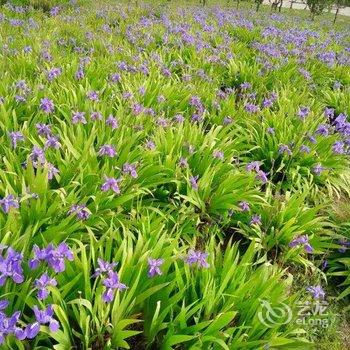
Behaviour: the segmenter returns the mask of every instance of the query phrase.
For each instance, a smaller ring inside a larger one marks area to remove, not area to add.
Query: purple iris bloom
[[[146,148],[150,150],[154,150],[156,147],[153,141],[152,140],[148,140],[145,145]]]
[[[119,181],[120,183],[121,179],[110,178],[105,176],[105,182],[102,184],[101,189],[104,192],[111,190],[117,194],[120,194]]]
[[[324,291],[320,285],[316,285],[318,286],[310,286],[306,288],[307,291],[311,293],[314,299],[324,299],[325,297],[325,293]]]
[[[14,132],[9,132],[9,136],[11,140],[13,148],[16,148],[18,142],[22,142],[24,141],[24,137],[22,133],[18,131],[12,131]]]
[[[249,203],[245,201],[241,201],[239,204],[239,206],[242,212],[245,212],[250,210],[250,208]]]
[[[97,259],[98,265],[99,267],[95,269],[95,271],[93,275],[93,277],[96,277],[102,275],[108,274],[109,272],[113,272],[115,268],[117,265],[117,263],[115,262],[110,263],[100,258]]]
[[[58,139],[58,137],[54,136],[48,136],[46,141],[45,144],[45,149],[46,149],[50,148],[59,149],[61,145]]]
[[[271,127],[268,127],[267,130],[268,133],[272,135],[276,134],[275,133],[275,129]]]
[[[52,164],[51,163],[47,163],[48,171],[48,180],[52,180],[55,176],[59,174],[59,170]]]
[[[0,303],[1,307],[0,308],[0,345],[4,345],[3,344],[7,335],[14,334],[18,340],[24,340],[26,336],[25,337],[25,332],[20,328],[16,326],[20,316],[20,312],[18,311],[14,312],[10,317],[6,317],[8,316],[2,311],[7,307],[9,301],[5,300],[1,300]]]
[[[28,264],[31,269],[35,269],[39,266],[40,262],[45,262],[57,273],[65,271],[65,259],[72,261],[74,258],[73,253],[65,242],[61,242],[56,248],[50,243],[46,248],[41,249],[36,245],[33,246],[34,257],[30,260]]]
[[[149,277],[153,277],[157,275],[162,275],[162,273],[160,269],[160,267],[164,262],[164,260],[162,259],[154,259],[149,257],[148,260],[148,268],[149,266],[148,275]]]
[[[251,103],[246,103],[244,107],[247,112],[250,113],[258,113],[259,111],[259,106],[255,105]]]
[[[110,126],[112,129],[113,130],[117,128],[118,128],[119,124],[118,119],[117,119],[111,115],[110,114],[106,121],[106,125]]]
[[[90,116],[90,118],[92,121],[101,120],[103,119],[101,118],[103,118],[101,113],[99,112],[92,112]]]
[[[306,146],[307,145],[303,145],[300,147],[300,151],[303,153],[305,153],[309,154],[311,150],[310,147]]]
[[[289,155],[293,154],[292,153],[292,152],[289,147],[288,145],[282,144],[280,146],[279,144],[279,149],[278,151],[280,154],[284,154],[285,153]]]
[[[10,212],[11,208],[17,209],[19,208],[19,204],[18,200],[14,195],[10,194],[0,200],[0,205],[3,211],[7,214]]]
[[[233,119],[232,118],[227,116],[227,117],[224,118],[223,123],[225,125],[229,125],[233,123]]]
[[[106,144],[100,147],[98,154],[100,156],[107,156],[111,158],[115,156],[116,154],[116,152],[114,146]]]
[[[313,252],[313,248],[312,247],[309,243],[309,240],[307,235],[302,235],[295,238],[289,243],[289,247],[293,248],[294,247],[298,246],[302,246],[307,253],[311,253]]]
[[[328,118],[330,118],[334,117],[335,110],[333,108],[329,108],[327,106],[324,111],[324,115]]]
[[[74,112],[72,116],[72,120],[73,124],[79,124],[77,123],[86,124],[87,122],[85,116],[85,112]]]
[[[186,168],[188,165],[187,159],[183,157],[181,157],[179,161],[179,166],[182,168]]]
[[[340,141],[337,141],[333,144],[332,149],[334,154],[343,154],[345,153],[344,146],[345,146],[344,142]]]
[[[47,114],[52,113],[54,110],[54,104],[51,100],[47,98],[42,98],[40,102],[40,108]]]
[[[89,100],[98,102],[99,100],[99,96],[98,92],[94,91],[90,91],[87,93],[87,97]]]
[[[310,111],[309,107],[301,106],[303,107],[300,107],[297,114],[299,117],[299,118],[303,120],[309,115]]]
[[[260,162],[256,161],[253,161],[249,163],[246,166],[246,170],[250,172],[253,171],[257,172],[260,171]]]
[[[5,258],[0,254],[0,286],[3,286],[8,278],[10,278],[17,284],[22,283],[24,279],[22,266],[22,262],[23,258],[22,254],[17,252],[13,249],[10,246],[7,250]]]
[[[118,274],[114,271],[110,271],[108,274],[108,277],[103,280],[103,284],[106,288],[106,290],[103,294],[102,298],[104,302],[109,303],[113,301],[115,291],[117,290],[121,291],[127,288],[126,285],[120,282]]]
[[[251,217],[250,224],[251,226],[255,225],[260,226],[262,222],[261,221],[261,215],[255,214]]]
[[[52,132],[51,131],[51,126],[46,124],[40,123],[39,123],[35,125],[35,126],[39,135],[47,138],[48,137],[50,136]]]
[[[46,160],[44,150],[37,146],[33,146],[30,156],[30,158],[32,161],[34,166],[43,165],[45,164]]]
[[[56,78],[62,73],[62,69],[60,68],[52,68],[52,69],[48,71],[46,75],[47,79],[47,80],[51,82],[52,81]]]
[[[185,119],[183,116],[184,115],[178,114],[174,116],[174,121],[176,121],[178,123],[183,123]]]
[[[209,268],[210,266],[208,262],[207,263],[207,259],[209,255],[207,252],[196,251],[194,250],[189,250],[188,254],[185,260],[187,264],[191,265],[195,265],[195,264],[199,267],[205,268]]]
[[[133,178],[137,178],[138,176],[136,169],[136,166],[133,164],[125,163],[122,168],[122,170],[124,174],[128,174]]]
[[[327,125],[323,124],[319,125],[315,133],[319,135],[326,136],[330,135],[329,134],[329,127]]]
[[[268,182],[267,174],[264,171],[260,170],[257,172],[256,179],[257,180],[258,180],[262,182],[264,184]]]
[[[90,216],[91,215],[89,211],[87,210],[86,205],[81,205],[75,204],[74,206],[73,204],[68,212],[68,215],[75,214],[78,220],[83,220],[81,221],[87,220]]]
[[[213,153],[213,157],[217,159],[224,160],[224,154],[223,152],[219,150],[215,150]]]
[[[41,277],[35,280],[34,283],[35,287],[39,289],[38,290],[37,296],[39,300],[44,300],[49,296],[49,292],[48,287],[57,285],[57,282],[55,278],[51,278],[47,273],[44,273]]]
[[[198,190],[198,181],[199,177],[198,175],[196,176],[191,176],[189,180],[190,180],[190,184],[192,188],[192,189],[197,190]]]
[[[315,165],[312,169],[313,172],[318,176],[322,175],[320,174],[326,169],[319,163]]]
[[[53,318],[54,312],[52,305],[48,305],[45,309],[41,310],[35,305],[33,308],[34,313],[37,323],[42,324],[49,324],[49,328],[51,332],[55,332],[58,331],[59,327],[59,323]]]

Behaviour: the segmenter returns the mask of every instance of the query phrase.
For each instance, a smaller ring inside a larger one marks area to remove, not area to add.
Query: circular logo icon
[[[260,322],[265,326],[269,328],[279,325],[286,324],[290,322],[292,318],[292,311],[289,306],[282,302],[277,305],[272,306],[267,300],[260,300],[262,308],[258,313],[258,317]]]

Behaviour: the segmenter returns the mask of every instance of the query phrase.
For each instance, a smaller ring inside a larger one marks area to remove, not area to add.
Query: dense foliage
[[[347,304],[350,291],[349,177],[350,129],[350,53],[349,26],[343,23],[332,29],[330,21],[312,22],[307,19],[221,7],[163,4],[124,5],[112,2],[79,4],[72,2],[40,11],[32,7],[4,5],[0,13],[0,156],[0,341],[2,349],[226,349],[311,348],[316,336],[296,321],[298,303],[331,299]],[[259,318],[264,306],[277,307],[282,303],[293,311],[288,323],[275,321],[267,327]]]

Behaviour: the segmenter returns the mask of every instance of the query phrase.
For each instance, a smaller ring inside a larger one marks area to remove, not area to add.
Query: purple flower
[[[74,112],[72,116],[72,120],[73,124],[79,124],[77,123],[86,124],[87,122],[85,116],[85,112]]]
[[[40,102],[40,108],[47,114],[52,113],[54,110],[54,104],[51,100],[47,98],[42,98]]]
[[[48,136],[46,141],[45,143],[45,147],[43,148],[47,149],[50,148],[59,149],[61,145],[58,139],[58,137],[54,136]]]
[[[51,180],[58,174],[59,174],[59,170],[52,164],[51,163],[47,163],[48,171],[48,179]]]
[[[325,117],[330,118],[334,117],[335,110],[332,108],[330,108],[326,107],[324,111],[324,113]]]
[[[344,146],[345,146],[344,142],[340,141],[337,141],[333,144],[332,149],[334,154],[343,154],[345,153]]]
[[[110,126],[112,129],[113,130],[117,128],[118,128],[119,124],[118,120],[114,117],[111,115],[110,114],[106,121],[106,125]]]
[[[127,288],[126,285],[120,282],[117,272],[113,271],[109,271],[108,273],[108,277],[103,280],[103,284],[106,288],[106,290],[103,294],[102,298],[103,298],[104,302],[109,303],[113,301],[115,291],[117,290],[121,291]]]
[[[219,150],[215,150],[213,153],[213,157],[217,159],[224,160],[224,154],[223,152]]]
[[[17,209],[19,208],[19,204],[18,199],[16,199],[14,195],[10,194],[0,200],[0,205],[3,211],[7,214],[8,214],[11,208]]]
[[[35,338],[40,331],[40,323],[36,322],[30,324],[29,323],[25,329],[25,334],[26,338],[31,339]]]
[[[294,247],[299,246],[303,246],[304,250],[308,253],[312,253],[313,251],[313,249],[311,245],[309,244],[308,237],[307,235],[302,235],[295,238],[289,243],[289,247],[293,248]]]
[[[173,119],[174,119],[175,122],[179,123],[183,123],[185,119],[183,116],[184,115],[178,114],[176,115],[175,115]]]
[[[264,171],[260,170],[257,172],[256,179],[257,180],[258,180],[262,182],[264,184],[268,182],[267,174]]]
[[[10,247],[6,251],[6,256],[4,257],[0,254],[0,286],[3,286],[8,278],[10,278],[17,284],[22,283],[24,279],[22,266],[21,266],[23,258],[22,254],[19,253]]]
[[[44,150],[37,146],[33,146],[32,151],[30,155],[30,158],[33,163],[34,166],[43,165],[44,165],[46,161]]]
[[[98,153],[99,156],[107,156],[111,158],[115,156],[116,154],[116,152],[114,146],[106,144],[102,146],[101,146]]]
[[[245,201],[241,201],[239,204],[239,206],[242,212],[249,211],[250,209],[249,203]]]
[[[284,154],[285,153],[289,155],[293,154],[292,153],[292,152],[289,147],[288,145],[282,144],[280,146],[279,144],[279,149],[278,151],[280,154]]]
[[[272,135],[276,134],[275,133],[275,129],[271,127],[268,127],[267,130],[268,133]]]
[[[100,258],[97,259],[98,265],[99,267],[95,269],[95,271],[93,275],[93,277],[96,277],[102,275],[110,273],[108,272],[113,272],[115,268],[117,265],[117,263],[115,262],[110,263]]]
[[[206,261],[209,255],[207,252],[203,252],[199,251],[189,250],[188,254],[185,260],[187,264],[191,265],[190,266],[195,264],[199,267],[205,268],[209,268],[210,264]]]
[[[309,114],[310,113],[310,109],[307,107],[303,106],[299,108],[297,115],[298,115],[300,119],[304,120]]]
[[[48,71],[46,75],[47,79],[47,80],[51,82],[52,81],[56,78],[62,73],[62,69],[60,68],[52,68],[52,69]]]
[[[87,93],[87,97],[89,100],[98,102],[99,101],[99,97],[98,92],[94,91],[90,91]]]
[[[261,215],[255,214],[251,217],[250,224],[251,226],[255,225],[260,226],[262,222],[261,221]]]
[[[153,277],[156,275],[162,275],[162,271],[161,273],[160,267],[164,262],[164,260],[162,259],[154,259],[149,257],[148,260],[148,265],[149,269],[148,274],[149,277]]]
[[[14,312],[11,317],[7,317],[6,315],[2,310],[6,308],[8,303],[5,299],[0,302],[2,304],[2,308],[0,310],[0,344],[1,346],[4,342],[7,335],[14,334],[18,340],[23,340],[25,339],[25,335],[23,330],[16,326],[20,316],[20,312],[18,311]]]
[[[122,170],[124,174],[128,174],[133,178],[137,178],[138,176],[136,169],[136,166],[132,164],[126,163],[125,163],[122,168]]]
[[[192,188],[192,189],[197,190],[198,190],[198,181],[199,177],[198,175],[196,176],[191,176],[189,180],[190,180],[190,184]]]
[[[231,117],[227,116],[226,116],[223,121],[224,126],[225,125],[229,125],[233,123],[233,119]]]
[[[312,169],[313,172],[318,176],[322,175],[320,174],[326,169],[319,163],[315,165]]]
[[[19,141],[23,142],[24,141],[24,137],[22,133],[18,131],[12,131],[14,132],[9,132],[9,136],[11,140],[13,148],[16,148]]]
[[[102,114],[99,112],[92,112],[90,116],[90,118],[92,121],[101,120],[102,120]]]
[[[120,194],[119,181],[120,183],[121,179],[110,178],[105,176],[105,182],[102,184],[101,189],[104,192],[111,190],[117,194]]]
[[[34,283],[35,287],[38,288],[38,292],[37,296],[39,300],[45,300],[49,295],[48,287],[57,285],[57,282],[55,278],[51,278],[47,273],[44,273],[41,277],[35,280]]]
[[[46,137],[46,138],[50,136],[51,134],[51,129],[50,125],[45,124],[41,123],[39,123],[35,125],[35,126],[39,135],[42,136]]]
[[[145,145],[146,148],[150,150],[154,150],[156,147],[153,141],[152,140],[148,140]]]
[[[260,162],[256,161],[253,161],[249,163],[246,166],[246,170],[250,172],[253,171],[257,172],[260,171]]]
[[[324,299],[325,297],[325,293],[324,291],[320,285],[316,285],[318,286],[310,286],[306,288],[307,291],[311,293],[314,299]]]
[[[33,246],[34,257],[29,262],[29,268],[34,269],[38,267],[41,261],[45,262],[57,273],[65,271],[65,259],[72,261],[74,258],[73,253],[65,242],[61,242],[56,248],[50,243],[46,248],[41,249],[36,245]]]
[[[319,135],[326,136],[328,136],[329,132],[329,128],[328,126],[324,124],[320,124],[317,129],[315,133]]]
[[[58,331],[59,327],[59,323],[53,318],[54,313],[52,305],[48,305],[45,309],[41,310],[35,305],[33,308],[34,313],[37,323],[42,324],[49,324],[49,328],[51,332],[55,332]]]
[[[244,106],[245,110],[249,113],[258,113],[259,111],[259,106],[255,105],[251,103],[246,103]]]
[[[91,215],[89,211],[87,209],[85,205],[81,205],[75,204],[74,206],[73,204],[68,212],[68,215],[75,214],[78,220],[83,220],[81,221],[87,220],[90,216]]]
[[[305,145],[303,145],[300,147],[300,151],[303,153],[308,153],[306,154],[310,153],[311,150],[309,149],[311,148]]]
[[[134,103],[132,106],[132,112],[135,116],[140,115],[143,111],[144,113],[144,108],[141,104],[137,103]]]
[[[188,165],[187,159],[183,157],[181,157],[179,161],[179,166],[182,168],[186,168]]]

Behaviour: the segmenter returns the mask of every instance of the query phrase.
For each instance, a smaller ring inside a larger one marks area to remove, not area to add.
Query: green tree
[[[315,16],[321,14],[326,7],[327,5],[327,0],[307,0],[307,4],[310,11],[311,19],[314,20]]]
[[[350,7],[350,0],[335,0],[334,4],[335,13],[333,21],[333,25],[335,23],[339,13],[340,9],[346,7]]]

